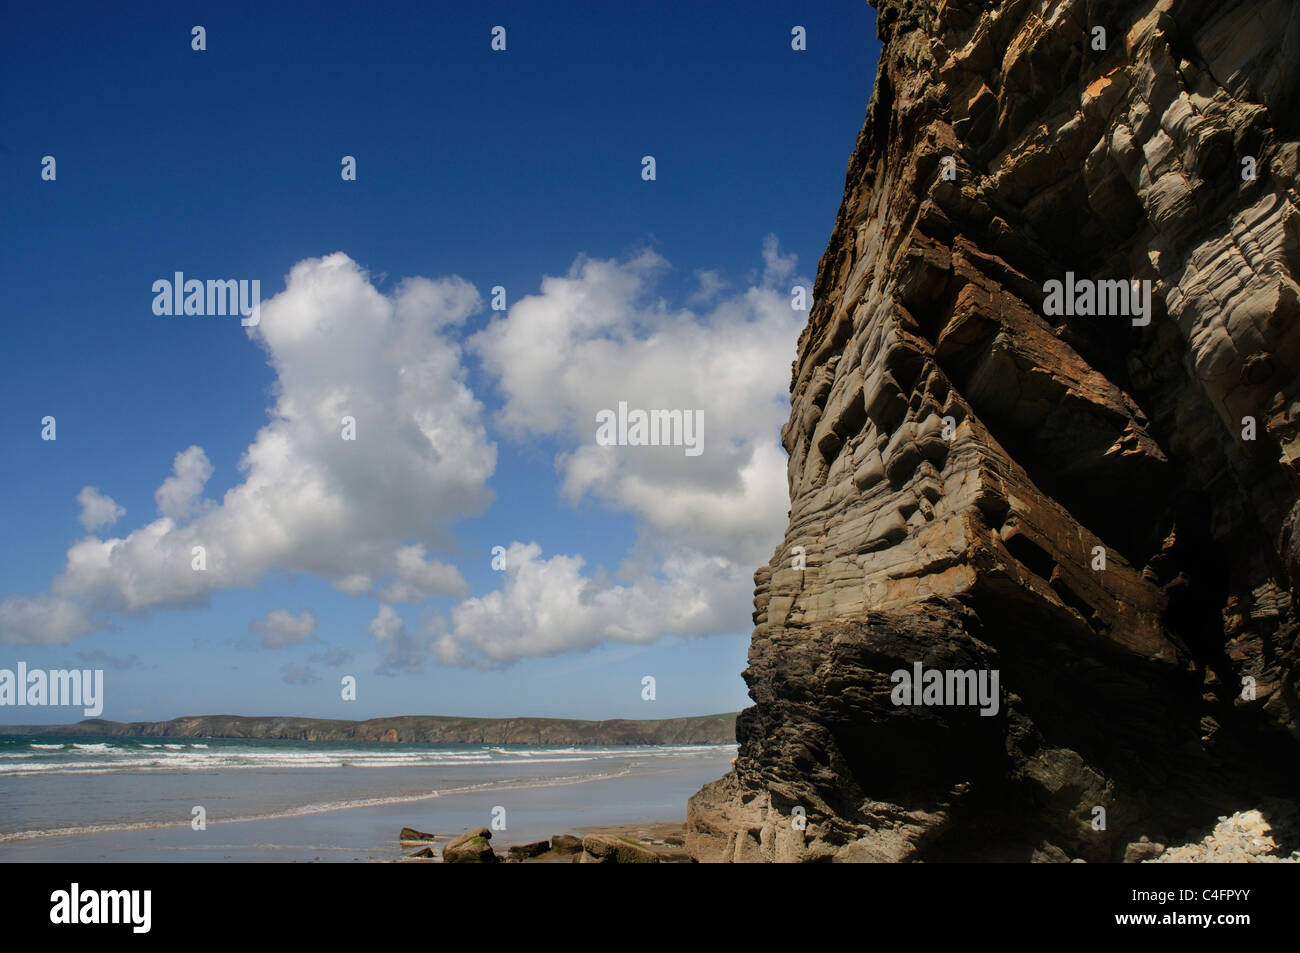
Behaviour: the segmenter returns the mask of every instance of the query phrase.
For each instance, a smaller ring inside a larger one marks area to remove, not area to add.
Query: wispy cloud
[[[271,612],[264,618],[251,622],[249,627],[251,632],[265,636],[262,643],[263,647],[272,649],[300,643],[312,637],[316,629],[318,620],[312,612],[304,610],[300,615],[295,616],[286,609],[278,609]]]

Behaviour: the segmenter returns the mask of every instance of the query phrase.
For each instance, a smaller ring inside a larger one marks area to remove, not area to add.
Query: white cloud
[[[565,278],[546,277],[539,295],[524,297],[470,341],[470,346],[497,377],[506,402],[496,419],[510,434],[554,437],[565,447],[558,459],[564,492],[574,504],[590,494],[605,504],[637,514],[647,531],[703,552],[756,563],[764,561],[783,530],[788,498],[779,432],[788,414],[789,369],[806,313],[792,309],[788,290],[771,284],[793,272],[794,256],[780,257],[774,236],[764,245],[765,283],[723,299],[705,313],[672,309],[649,293],[655,278],[668,264],[650,251],[623,263],[579,258]],[[609,447],[595,444],[596,413],[617,407],[621,400],[630,408],[701,410],[704,423],[704,454],[689,458],[679,447]]]
[[[503,589],[464,602],[453,610],[449,629],[432,641],[443,664],[501,665],[519,658],[581,649],[605,641],[649,642],[663,634],[697,635],[742,631],[748,626],[754,567],[766,561],[782,534],[789,500],[779,430],[788,415],[789,368],[807,313],[793,310],[785,281],[794,279],[795,257],[781,255],[774,236],[764,242],[761,283],[721,299],[704,312],[672,308],[651,293],[656,279],[669,265],[651,251],[624,262],[579,258],[565,277],[543,279],[540,294],[523,298],[470,341],[506,398],[496,420],[514,437],[550,437],[562,447],[557,459],[563,493],[574,505],[588,498],[637,517],[638,544],[613,581],[584,574],[582,558],[559,554],[544,560],[537,545],[511,545]],[[598,446],[595,441],[597,411],[616,408],[623,401],[631,408],[701,410],[704,418],[704,454],[691,458],[679,447]],[[692,300],[714,300],[723,286],[719,275],[699,273],[701,289]]]
[[[662,575],[644,575],[627,585],[583,575],[584,560],[577,556],[558,555],[543,560],[538,544],[513,542],[507,549],[504,588],[460,603],[452,612],[452,630],[431,640],[441,663],[451,665],[499,666],[525,657],[548,656],[588,648],[607,641],[649,644],[664,635],[693,636],[736,630],[749,614],[753,569],[723,558],[683,552],[663,560]]]
[[[797,264],[797,256],[793,255],[784,256],[780,255],[778,238],[774,235],[767,235],[764,240],[762,255],[765,264],[762,281],[764,286],[770,287],[778,285],[783,282],[792,275]],[[804,285],[811,287],[805,279]]]
[[[350,595],[361,595],[369,592],[373,585],[371,577],[363,573],[356,573],[334,581],[334,587]]]
[[[729,293],[721,275],[701,272],[693,309],[671,306],[653,292],[669,263],[649,250],[625,262],[580,257],[564,277],[549,277],[469,341],[503,398],[495,423],[512,438],[555,445],[560,497],[575,506],[590,502],[634,516],[636,545],[613,573],[591,572],[579,554],[544,553],[538,544],[511,543],[501,589],[471,598],[460,570],[429,555],[454,550],[449,526],[487,506],[496,450],[484,431],[482,408],[466,385],[460,348],[450,332],[481,306],[474,288],[457,278],[407,280],[385,295],[342,253],[298,263],[249,334],[264,347],[276,376],[275,407],[239,462],[241,480],[218,499],[201,499],[212,467],[198,445],[181,452],[157,496],[161,517],[123,537],[75,542],[49,596],[14,596],[0,603],[0,640],[59,641],[90,631],[88,610],[128,612],[202,604],[214,589],[253,585],[270,571],[309,572],[354,595],[374,594],[381,602],[367,630],[381,652],[383,674],[418,672],[434,657],[449,665],[497,666],[616,641],[645,644],[669,633],[687,637],[747,629],[754,572],[782,536],[788,502],[779,431],[788,414],[789,368],[806,314],[790,308],[789,283],[812,283],[796,275],[796,262],[769,236],[751,286]],[[688,457],[681,447],[601,447],[595,441],[597,411],[616,408],[621,400],[632,408],[698,410],[704,417],[704,453]],[[463,598],[448,614],[426,614],[410,627],[393,606],[441,596]],[[305,619],[263,619],[268,642],[302,633]],[[339,439],[343,416],[356,418],[356,441]],[[208,570],[191,569],[193,547],[205,547]]]
[[[378,644],[383,658],[376,672],[381,675],[416,674],[424,671],[425,664],[430,655],[430,644],[434,636],[429,632],[412,633],[398,613],[389,604],[381,604],[376,615],[367,628],[368,633]],[[431,620],[425,620],[427,629]]]
[[[173,475],[168,477],[155,493],[155,499],[160,515],[177,520],[183,520],[190,516],[197,507],[203,489],[214,470],[203,450],[197,446],[191,446],[175,456],[173,463]]]
[[[485,485],[495,466],[495,448],[484,431],[481,406],[466,385],[460,347],[449,332],[480,306],[478,291],[459,278],[406,280],[391,294],[382,294],[348,255],[337,253],[297,263],[288,275],[285,290],[263,304],[260,323],[246,332],[263,347],[276,376],[274,408],[238,463],[242,479],[219,499],[197,503],[212,468],[200,446],[193,446],[176,456],[173,471],[156,493],[161,517],[119,538],[80,540],[68,549],[65,566],[38,611],[35,600],[13,596],[0,605],[0,617],[18,621],[0,630],[0,640],[59,641],[82,633],[85,609],[124,612],[205,604],[213,590],[252,585],[270,571],[301,572],[323,577],[345,591],[363,592],[391,576],[399,594],[464,592],[455,568],[424,560],[425,549],[454,548],[449,524],[483,510],[492,498]],[[356,418],[356,440],[341,440],[344,416]],[[192,569],[195,546],[206,550],[206,572]],[[70,613],[70,599],[82,605],[80,621]]]
[[[385,602],[421,602],[437,596],[463,597],[469,593],[469,585],[456,567],[442,563],[425,561],[425,546],[417,544],[402,548],[396,554],[396,578],[385,587],[380,597]]]
[[[0,639],[6,642],[19,644],[60,643],[71,641],[97,628],[83,607],[73,601],[43,594],[33,596],[13,595],[0,602]]]
[[[256,620],[250,623],[250,631],[266,636],[262,643],[265,648],[277,648],[303,642],[310,638],[315,632],[318,620],[312,612],[305,610],[298,617],[284,609],[278,609],[269,613],[264,619]]]
[[[76,499],[81,508],[79,520],[88,532],[114,524],[126,511],[111,498],[92,486],[86,486],[81,489]]]
[[[692,306],[707,304],[713,300],[730,285],[717,270],[699,269],[695,273],[699,288],[687,299],[687,303]]]

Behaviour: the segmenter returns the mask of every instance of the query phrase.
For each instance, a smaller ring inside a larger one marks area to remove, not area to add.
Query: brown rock
[[[547,852],[550,848],[550,844],[546,841],[542,841],[519,845],[513,845],[508,848],[508,856],[513,859],[522,860],[528,858],[539,856]]]
[[[403,827],[399,835],[399,841],[404,844],[409,843],[414,843],[431,842],[437,840],[437,835],[416,830],[408,827]]]
[[[580,862],[585,863],[660,863],[660,857],[651,850],[626,840],[609,835],[593,834],[584,838],[582,842],[583,851]]]
[[[1139,840],[1128,844],[1124,851],[1123,863],[1140,863],[1153,860],[1165,852],[1165,845],[1152,842],[1145,836]]]
[[[1045,842],[1035,850],[1031,858],[1031,863],[1071,863],[1069,855],[1054,845]]]
[[[1142,830],[1206,829],[1225,803],[1251,804],[1261,792],[1300,790],[1300,619],[1295,601],[1300,588],[1300,309],[1300,143],[1294,118],[1300,95],[1300,8],[1286,0],[1099,0],[1091,5],[874,0],[883,48],[875,87],[792,371],[790,417],[782,432],[791,498],[787,535],[755,577],[754,630],[745,676],[754,705],[738,717],[736,769],[692,797],[686,847],[698,861],[1028,859],[1032,856],[1119,862]],[[919,666],[942,675],[998,673],[996,705],[898,703],[894,673]],[[1107,314],[1046,311],[1052,285],[1098,281]],[[1120,308],[1133,280],[1151,292],[1146,312]],[[1107,29],[1108,48],[1094,51],[1083,10]]]
[[[488,828],[482,827],[466,832],[448,843],[443,850],[443,863],[494,863],[500,860],[492,850],[489,842],[492,835]]]
[[[581,852],[583,848],[583,843],[582,839],[572,835],[566,834],[552,835],[550,844],[552,850],[562,854],[576,854]]]

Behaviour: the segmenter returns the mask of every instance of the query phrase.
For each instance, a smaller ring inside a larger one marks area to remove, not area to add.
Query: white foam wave
[[[329,747],[314,749],[221,745],[214,749],[198,745],[140,743],[139,747],[119,748],[101,744],[75,744],[60,757],[46,753],[10,755],[0,765],[0,777],[51,774],[89,774],[144,771],[209,771],[220,770],[365,768],[469,768],[501,766],[510,764],[547,765],[609,760],[620,762],[687,758],[736,746],[622,747],[579,748],[571,747],[534,748],[526,750],[497,748],[466,751],[409,747],[396,749],[357,748],[343,749]],[[64,746],[44,746],[51,750]]]

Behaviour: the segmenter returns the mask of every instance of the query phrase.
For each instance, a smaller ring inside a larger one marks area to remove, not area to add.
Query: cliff
[[[1199,838],[1223,815],[1298,798],[1300,757],[1297,621],[1300,459],[1300,175],[1300,8],[1288,0],[877,0],[880,66],[792,373],[790,418],[783,431],[792,512],[784,540],[756,577],[754,627],[746,679],[754,704],[737,718],[737,768],[693,797],[688,812],[688,850],[702,861],[1123,859],[1128,843]],[[996,711],[894,691],[919,662],[922,671],[996,674]]]
[[[123,723],[93,718],[72,725],[22,726],[0,726],[0,735],[73,735],[194,738],[271,739],[334,742],[382,742],[446,744],[645,745],[734,744],[734,715],[721,714],[654,720],[619,720],[591,721],[545,718],[461,718],[446,716],[399,716],[357,721],[287,717],[189,716],[162,722]]]

